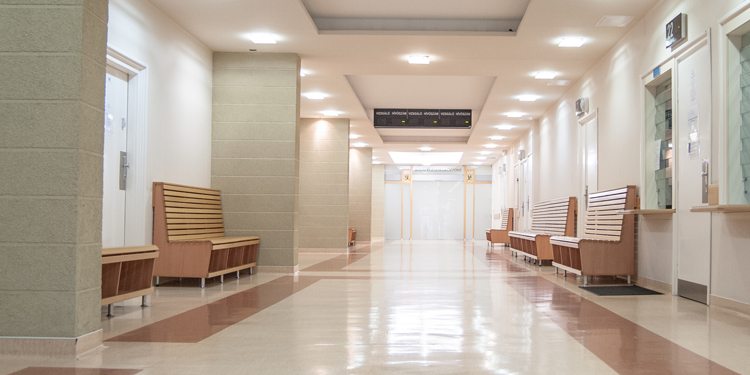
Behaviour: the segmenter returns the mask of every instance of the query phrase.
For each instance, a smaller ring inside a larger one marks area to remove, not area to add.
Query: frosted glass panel
[[[474,185],[466,185],[466,219],[465,223],[466,227],[465,230],[465,234],[467,239],[471,239],[474,228],[474,222],[473,218],[474,212]],[[464,234],[462,233],[462,239]]]
[[[477,184],[475,193],[476,197],[475,214],[475,224],[474,239],[486,239],[485,231],[492,227],[492,206],[491,201],[492,185],[488,184]]]
[[[414,215],[413,230],[414,239],[447,239],[451,240],[463,238],[463,181],[432,181],[430,182],[414,182]]]
[[[403,228],[402,239],[411,239],[411,219],[410,215],[411,205],[411,186],[408,184],[404,184],[402,192],[403,200]]]
[[[401,239],[401,190],[402,184],[385,184],[384,201],[385,212],[384,213],[384,235],[386,240]]]

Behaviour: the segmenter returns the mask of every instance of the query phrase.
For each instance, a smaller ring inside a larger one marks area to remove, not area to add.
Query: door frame
[[[596,131],[597,137],[596,143],[597,147],[597,175],[597,191],[598,189],[598,108],[594,108],[591,112],[578,119],[579,127],[579,145],[578,149],[579,155],[579,172],[581,173],[579,177],[579,186],[578,193],[580,194],[578,206],[577,224],[581,231],[585,227],[586,211],[587,213],[588,196],[585,192],[587,181],[587,162],[586,158],[587,148],[587,135],[585,125],[594,120],[597,120],[597,127]],[[576,235],[582,236],[582,233],[577,233]]]
[[[153,216],[151,210],[152,188],[147,180],[147,118],[148,70],[146,65],[131,58],[112,46],[108,44],[106,60],[108,65],[129,74],[128,87],[128,129],[127,142],[128,162],[133,168],[127,172],[134,193],[127,196],[125,206],[125,246],[138,246],[152,244]]]
[[[708,29],[691,43],[683,48],[673,55],[673,93],[678,94],[673,99],[673,110],[672,114],[673,128],[673,140],[680,140],[679,100],[679,81],[680,75],[679,62],[691,56],[704,47],[708,48],[709,58],[709,83],[713,91],[713,70],[711,34],[712,30]],[[678,296],[679,262],[679,238],[680,216],[675,214],[673,220],[673,258],[672,289],[673,295]],[[680,166],[679,151],[674,155],[673,173],[674,183],[673,208],[677,208],[680,186],[679,170]],[[707,289],[706,305],[711,305],[712,266],[712,250],[713,240],[709,239],[709,275]],[[709,184],[713,176],[713,171],[714,164],[713,151],[708,155],[709,165]],[[713,118],[713,103],[709,103],[708,110],[712,130],[714,125]],[[712,236],[713,216],[709,213],[709,236]],[[713,148],[712,141],[707,144]],[[674,141],[676,150],[678,141]],[[713,138],[713,134],[709,135]]]

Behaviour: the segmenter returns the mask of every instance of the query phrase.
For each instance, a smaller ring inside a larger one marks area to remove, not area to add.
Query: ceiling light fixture
[[[430,62],[430,56],[426,55],[409,55],[408,58],[408,62],[411,64],[429,64]]]
[[[499,146],[495,144],[487,144],[483,146],[486,148],[496,148]]]
[[[328,110],[322,112],[323,115],[329,117],[336,117],[340,114],[338,111],[332,110]]]
[[[508,125],[500,125],[496,127],[499,130],[510,130],[514,129],[514,126]]]
[[[321,100],[326,98],[325,94],[317,92],[309,92],[311,93],[307,93],[303,94],[307,99],[316,100]]]
[[[506,114],[506,116],[510,118],[519,118],[523,117],[524,114],[519,112],[511,112]]]
[[[535,79],[553,79],[555,78],[557,74],[556,72],[548,71],[540,71],[536,73]]]
[[[518,95],[518,100],[522,102],[533,102],[539,99],[539,96],[537,95],[520,95],[519,97]]]
[[[487,151],[481,151],[480,154],[483,155],[489,155],[493,152]]]
[[[378,161],[373,161],[372,164],[374,165],[378,165],[383,163],[379,161]]]
[[[425,152],[428,152],[434,149],[435,148],[425,147],[423,147],[421,148],[418,149]]]
[[[574,47],[572,48],[581,47],[584,43],[584,38],[576,37],[563,37],[560,41],[558,45],[560,47]]]
[[[572,82],[569,80],[552,80],[548,82],[548,86],[566,86],[570,84]]]
[[[359,138],[359,135],[354,134],[350,134],[349,137],[349,139],[355,139]]]
[[[277,42],[275,38],[272,34],[268,33],[253,33],[255,34],[250,34],[249,37],[252,42],[256,44],[276,44]]]
[[[366,143],[358,142],[359,143],[354,143],[350,145],[353,147],[366,147],[367,145]]]
[[[481,157],[476,157],[476,159],[481,160],[485,160],[488,158],[483,156]]]
[[[472,164],[476,165],[480,165],[484,163],[482,162],[472,162]]]
[[[379,158],[377,156],[373,156],[372,159],[374,160]]]
[[[490,136],[489,139],[493,140],[493,141],[505,139],[505,137],[503,136]]]

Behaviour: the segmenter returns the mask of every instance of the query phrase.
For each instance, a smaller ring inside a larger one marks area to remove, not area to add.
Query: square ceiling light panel
[[[459,164],[464,152],[400,152],[392,151],[388,153],[395,164],[415,165],[430,164]]]
[[[300,0],[318,29],[318,34],[361,35],[472,35],[472,33],[512,36],[516,34],[531,0],[498,1],[494,0],[412,0],[408,1],[396,0],[381,0],[374,2],[370,0]]]

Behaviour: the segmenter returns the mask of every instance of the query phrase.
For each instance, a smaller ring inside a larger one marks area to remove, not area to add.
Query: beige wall
[[[720,101],[719,68],[725,62],[718,52],[721,41],[718,32],[720,19],[738,5],[741,1],[665,0],[660,2],[639,21],[627,35],[560,99],[538,122],[539,151],[535,153],[535,172],[545,181],[535,180],[539,192],[536,200],[544,200],[566,195],[576,195],[581,200],[579,189],[580,172],[578,164],[578,120],[572,110],[578,97],[589,97],[591,110],[598,109],[599,175],[599,189],[615,188],[629,184],[640,185],[643,162],[641,154],[641,134],[643,126],[641,77],[670,56],[671,51],[664,48],[664,29],[666,23],[680,13],[688,14],[688,40],[694,40],[711,28],[713,89],[712,180],[718,183],[719,169],[725,167],[718,164],[720,115],[724,105]],[[720,214],[713,215],[712,294],[750,305],[750,275],[737,265],[750,263],[750,254],[746,250],[750,245],[748,221]],[[638,247],[638,275],[670,285],[673,279],[673,229],[671,221],[641,220],[639,224]],[[520,142],[528,142],[530,135]]]
[[[372,201],[372,148],[350,148],[349,154],[349,227],[357,229],[357,241],[362,241],[367,242],[371,241]]]
[[[185,30],[147,0],[110,0],[107,44],[122,54],[146,66],[147,88],[146,145],[129,145],[130,148],[145,148],[146,166],[131,162],[130,173],[132,177],[137,168],[145,168],[144,190],[142,199],[134,200],[142,204],[146,214],[144,218],[135,219],[145,221],[137,239],[127,239],[135,245],[152,244],[152,187],[154,180],[203,187],[211,187],[211,117],[212,77],[212,51]]]
[[[299,251],[328,251],[345,252],[348,247],[347,243],[349,187],[349,119],[317,119],[305,118],[300,121],[300,200]]]
[[[385,170],[384,165],[380,164],[381,165],[372,165],[372,203],[371,226],[371,240],[380,240],[384,239],[384,203],[385,181]]]
[[[272,266],[293,267],[298,265],[299,163],[299,80],[300,60],[297,54],[235,53],[215,52],[213,58],[212,187],[222,190],[226,234],[230,236],[247,235],[259,235],[261,239],[259,254],[259,266]]]
[[[100,330],[101,239],[103,116],[107,18],[107,1],[66,2],[55,6],[39,6],[39,1],[14,1],[12,6],[0,5],[0,176],[0,297],[0,336],[70,338]]]

